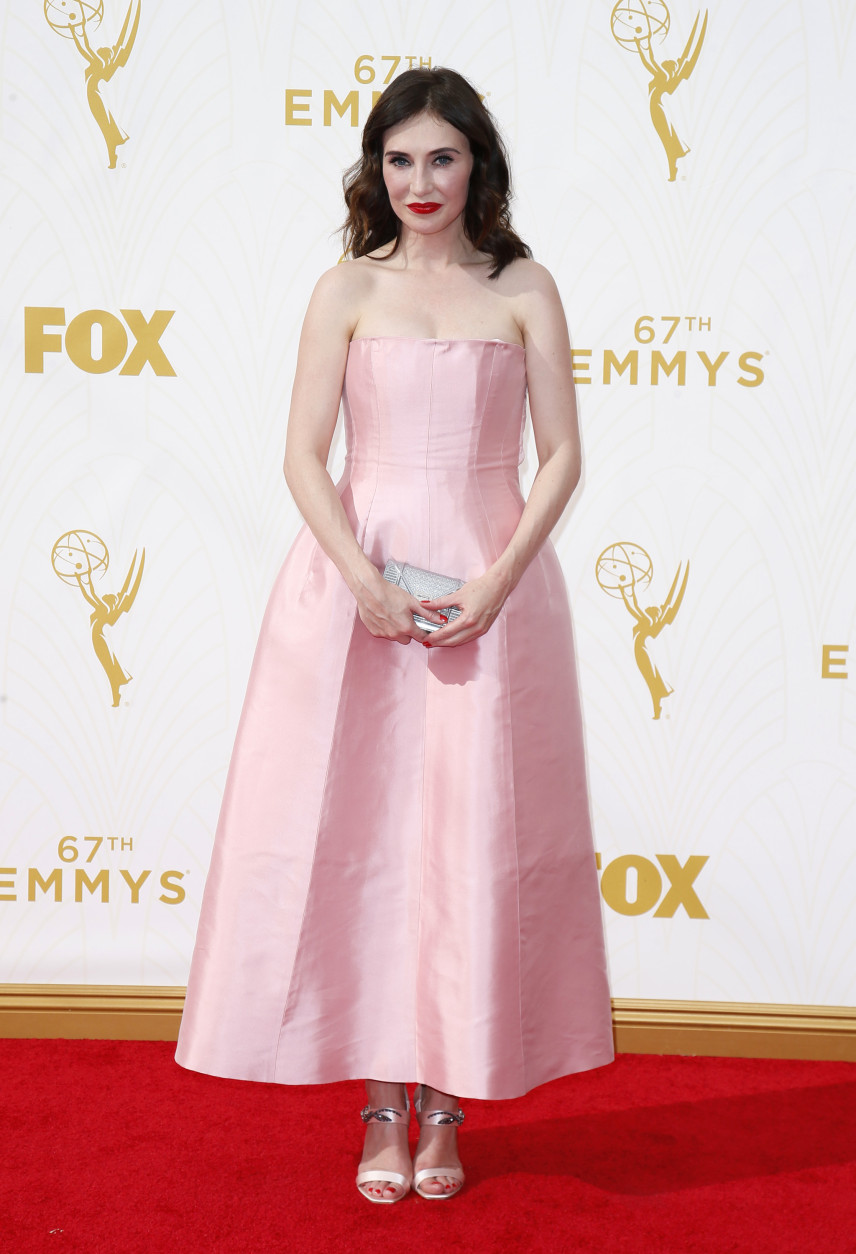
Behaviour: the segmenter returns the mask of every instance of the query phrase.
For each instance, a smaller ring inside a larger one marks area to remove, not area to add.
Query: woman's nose
[[[411,194],[418,197],[425,194],[432,186],[432,181],[430,167],[414,164],[411,177]]]

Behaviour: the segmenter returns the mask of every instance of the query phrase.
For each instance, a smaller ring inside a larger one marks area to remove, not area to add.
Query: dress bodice
[[[519,345],[499,340],[462,339],[444,340],[397,337],[373,337],[351,340],[343,394],[348,461],[395,467],[418,467],[430,471],[516,470],[521,461],[526,389],[525,352]]]

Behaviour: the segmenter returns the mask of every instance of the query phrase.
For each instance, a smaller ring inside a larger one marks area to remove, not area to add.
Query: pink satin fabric
[[[199,925],[177,1055],[181,1065],[215,1075],[285,1083],[332,1082],[352,1077],[422,1082],[458,1096],[512,1098],[550,1079],[612,1060],[612,1034],[599,894],[590,826],[580,715],[567,593],[555,550],[545,543],[485,637],[457,648],[429,650],[378,640],[364,627],[342,577],[304,526],[277,579],[263,623],[231,764]],[[443,341],[385,337],[352,342],[343,391],[348,455],[339,493],[360,544],[379,568],[390,557],[464,579],[480,574],[506,546],[524,507],[518,480],[525,406],[525,353],[502,341]]]

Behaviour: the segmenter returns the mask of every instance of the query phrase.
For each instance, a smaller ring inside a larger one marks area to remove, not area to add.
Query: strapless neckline
[[[462,337],[453,338],[445,337],[427,337],[378,335],[352,338],[348,345],[376,341],[398,341],[414,343],[445,344],[467,343],[482,344],[498,344],[525,352],[524,346],[508,341],[496,338]]]

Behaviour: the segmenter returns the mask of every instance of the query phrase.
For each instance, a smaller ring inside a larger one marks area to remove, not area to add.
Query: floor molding
[[[15,1038],[115,1039],[120,1040],[176,1040],[184,1002],[185,988],[181,986],[39,985],[0,985],[0,1037]]]
[[[618,1052],[856,1061],[856,1007],[839,1007],[630,999],[613,1000],[613,1018],[616,1046]],[[176,1040],[184,1000],[184,987],[81,985],[6,985],[0,985],[0,1037],[141,1040]]]
[[[613,1004],[613,1022],[617,1051],[629,1053],[856,1061],[856,1008],[791,1005],[660,1000],[614,999]]]

